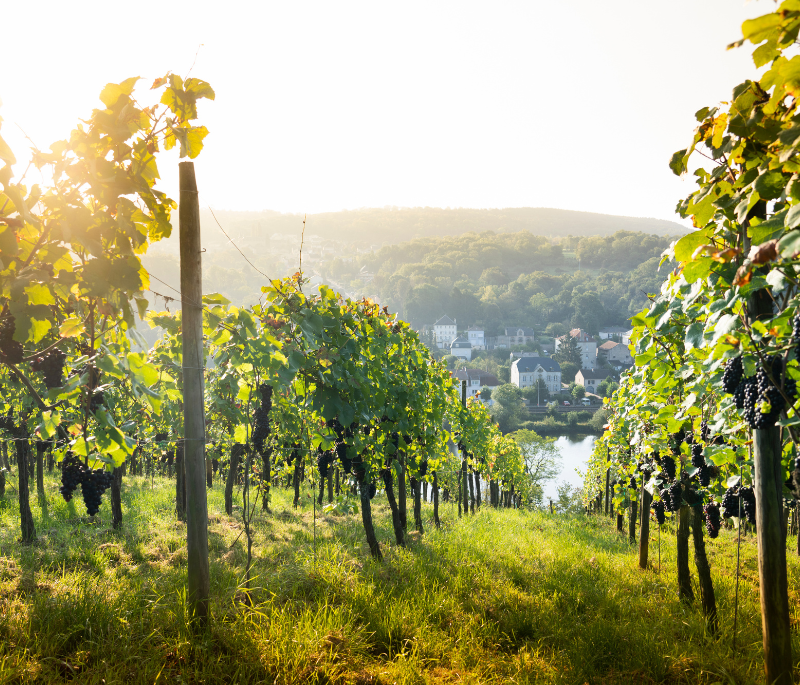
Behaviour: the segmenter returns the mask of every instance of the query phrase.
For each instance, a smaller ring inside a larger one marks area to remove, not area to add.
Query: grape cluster
[[[169,437],[168,433],[164,432],[160,432],[162,433],[157,433],[154,438],[155,442],[165,442],[167,441]]]
[[[741,410],[745,419],[753,429],[766,429],[774,426],[785,406],[785,400],[779,389],[769,381],[766,369],[760,369],[755,376],[741,380],[734,393],[734,398],[737,408]],[[778,356],[769,361],[773,378],[780,379],[783,375],[783,362]],[[795,397],[797,390],[797,383],[791,379],[784,379],[784,391],[788,397]]]
[[[673,504],[669,488],[666,488],[660,491],[661,502],[665,510],[669,512],[675,512],[676,510]]]
[[[756,523],[756,503],[754,491],[751,487],[741,487],[739,492],[742,502],[742,508],[746,518],[749,523],[754,524]]]
[[[723,517],[727,519],[733,517],[739,517],[740,499],[738,492],[738,487],[731,487],[725,493],[722,501]]]
[[[43,373],[45,386],[49,389],[54,388],[61,387],[63,380],[63,369],[66,358],[66,354],[58,348],[54,348],[46,353],[34,359],[31,363],[31,368],[34,372]]]
[[[110,487],[113,481],[113,475],[101,467],[100,469],[90,470],[84,471],[83,478],[81,482],[82,496],[87,509],[87,512],[91,517],[98,513],[100,505],[102,501],[102,496],[106,489]]]
[[[703,441],[707,443],[709,440],[710,434],[710,430],[708,424],[705,420],[701,422],[701,427],[700,436]]]
[[[669,455],[662,456],[661,464],[661,468],[663,472],[671,482],[675,479],[676,473],[676,465],[673,457]]]
[[[705,460],[703,452],[703,445],[696,443],[691,446],[692,457],[691,455],[691,461],[693,466],[699,469],[705,465]]]
[[[702,487],[708,487],[710,483],[711,475],[711,469],[704,463],[698,470],[697,474],[696,474],[700,483]]]
[[[9,315],[4,318],[0,319],[0,361],[12,364],[18,364],[22,362],[24,357],[24,350],[22,344],[12,339],[15,331],[15,318]]]
[[[741,383],[744,373],[742,358],[739,356],[728,362],[723,373],[722,382],[722,386],[724,391],[729,394],[734,394]]]
[[[67,503],[71,500],[73,492],[82,481],[84,470],[84,466],[82,462],[72,455],[68,455],[64,459],[61,466],[62,471],[60,493]]]
[[[335,443],[335,448],[337,456],[341,462],[343,469],[347,474],[351,473],[352,463],[351,459],[347,455],[347,447],[346,443],[340,441]]]
[[[103,468],[93,470],[89,469],[76,457],[69,454],[62,463],[62,473],[60,493],[66,502],[71,501],[73,493],[79,484],[81,487],[82,496],[87,509],[88,515],[93,516],[98,513],[103,494],[113,481],[113,475]]]
[[[631,476],[629,482],[629,486],[630,488],[635,490],[637,488],[637,484],[635,476]]]
[[[718,536],[720,528],[720,513],[719,506],[713,502],[704,506],[703,509],[706,529],[710,538],[715,538]]]
[[[373,482],[374,483],[370,483],[368,492],[370,500],[374,498],[377,492],[377,487],[375,483]]]
[[[666,506],[664,501],[657,501],[653,503],[653,508],[655,515],[656,519],[659,525],[663,525],[665,521],[665,510]]]
[[[671,485],[669,489],[669,493],[672,506],[672,511],[678,511],[682,504],[682,491],[681,484],[679,481]]]
[[[796,346],[796,350],[795,353],[798,359],[800,359],[800,311],[798,311],[793,318],[792,322],[793,326],[793,341]]]
[[[319,452],[317,462],[318,469],[320,477],[323,479],[327,477],[329,469],[334,459],[334,453],[330,450]]]

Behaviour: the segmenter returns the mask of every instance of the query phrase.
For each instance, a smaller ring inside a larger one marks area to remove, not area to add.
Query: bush
[[[578,412],[570,412],[567,416],[567,422],[568,426],[573,427],[577,426],[579,419]]]
[[[595,431],[602,432],[603,430],[603,426],[607,423],[609,414],[608,410],[602,408],[597,411],[593,416],[589,422],[589,424]]]
[[[579,422],[584,423],[589,422],[592,418],[592,413],[588,411],[584,410],[582,411],[576,412],[577,417]]]

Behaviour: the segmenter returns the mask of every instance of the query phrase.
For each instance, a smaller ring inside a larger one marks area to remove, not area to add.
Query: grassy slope
[[[57,480],[48,477],[49,516],[34,506],[39,544],[21,547],[13,489],[0,506],[0,682],[63,682],[65,678],[84,683],[205,682],[480,683],[759,682],[760,630],[754,539],[744,541],[737,651],[731,648],[736,547],[732,532],[708,544],[721,618],[722,639],[707,636],[698,607],[686,607],[676,599],[673,537],[664,529],[661,539],[661,571],[639,572],[634,550],[614,533],[607,519],[573,518],[526,512],[485,510],[473,519],[459,521],[451,505],[442,506],[446,526],[439,532],[429,530],[406,551],[389,546],[390,524],[386,506],[376,497],[375,511],[386,559],[382,565],[369,561],[359,517],[317,518],[317,555],[313,553],[313,516],[307,494],[302,512],[292,512],[285,490],[277,493],[273,516],[257,519],[255,607],[245,607],[237,590],[245,558],[239,523],[225,516],[218,484],[209,494],[214,622],[208,636],[192,638],[186,628],[184,530],[172,513],[172,482],[156,479],[155,490],[141,478],[128,478],[124,496],[125,526],[120,535],[107,528],[108,504],[103,503],[101,523],[81,522],[57,494]],[[796,556],[790,555],[790,588],[797,588],[800,566]],[[658,560],[655,530],[651,558]]]

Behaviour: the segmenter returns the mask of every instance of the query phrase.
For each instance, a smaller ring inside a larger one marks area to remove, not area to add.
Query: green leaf
[[[753,19],[746,20],[742,25],[742,30],[743,38],[750,41],[755,44],[767,40],[770,36],[781,24],[781,16],[777,13],[769,13]]]
[[[694,322],[687,329],[685,337],[686,344],[688,349],[697,348],[701,347],[703,342],[703,334],[704,326],[702,322]]]
[[[59,332],[60,337],[65,338],[74,337],[83,333],[85,329],[85,324],[79,317],[70,317],[63,322],[60,327]]]
[[[115,104],[121,96],[129,96],[132,92],[136,83],[141,77],[131,77],[119,84],[110,83],[105,86],[100,95],[100,99],[109,109]]]
[[[800,223],[800,203],[799,203],[792,206],[789,210],[785,218],[785,223],[786,228],[796,228]]]
[[[800,252],[800,230],[792,230],[781,238],[778,244],[778,249],[781,255],[786,258],[792,258]]]
[[[24,291],[27,296],[29,306],[30,305],[54,305],[56,301],[52,293],[48,287],[42,284],[35,283],[25,288]]]
[[[761,198],[765,200],[775,199],[781,196],[788,180],[780,171],[774,170],[770,170],[760,175],[755,182],[754,188]]]
[[[675,245],[675,259],[679,262],[685,262],[689,261],[696,250],[702,245],[707,243],[707,235],[705,231],[694,231],[681,238]]]

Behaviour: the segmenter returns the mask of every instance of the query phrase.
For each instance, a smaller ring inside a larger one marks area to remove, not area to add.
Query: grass
[[[225,516],[220,484],[209,491],[209,533],[214,617],[208,632],[195,635],[187,627],[185,529],[173,516],[174,482],[127,477],[124,488],[124,527],[120,533],[109,529],[107,501],[97,522],[80,517],[84,504],[66,505],[57,494],[57,480],[47,477],[48,512],[33,504],[39,542],[22,547],[13,489],[0,504],[0,683],[273,683],[754,683],[762,681],[760,621],[754,537],[743,539],[737,645],[732,649],[736,554],[735,534],[730,530],[707,544],[720,613],[721,635],[709,636],[698,605],[688,607],[676,599],[675,537],[663,528],[659,571],[657,528],[650,543],[654,569],[639,571],[635,549],[613,531],[610,519],[561,516],[535,512],[481,510],[476,516],[460,520],[451,505],[442,505],[444,527],[437,532],[426,518],[426,534],[411,533],[408,550],[391,546],[391,521],[380,494],[373,502],[385,562],[370,561],[359,516],[316,516],[316,551],[310,493],[304,492],[302,510],[292,511],[287,491],[277,490],[272,515],[257,516],[252,607],[245,604],[241,585],[246,555],[240,520]],[[789,572],[792,607],[796,605],[800,562],[790,553]]]

